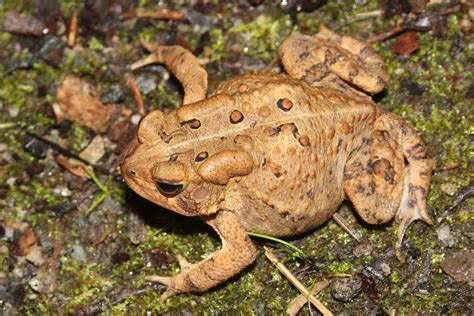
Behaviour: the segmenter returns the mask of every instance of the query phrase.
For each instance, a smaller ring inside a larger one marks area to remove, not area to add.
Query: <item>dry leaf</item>
[[[419,45],[417,37],[417,33],[412,31],[408,31],[408,32],[403,33],[399,36],[397,38],[394,44],[393,49],[395,52],[406,57],[408,57],[419,48]]]
[[[115,115],[119,114],[119,107],[114,104],[110,104],[104,105],[100,100],[99,94],[96,89],[79,78],[72,75],[67,75],[59,86],[57,93],[57,103],[52,106],[59,123],[64,119],[75,121],[88,128],[101,132],[105,132],[109,127]]]

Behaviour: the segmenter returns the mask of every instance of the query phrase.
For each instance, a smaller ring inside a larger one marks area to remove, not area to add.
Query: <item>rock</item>
[[[455,245],[456,241],[454,237],[451,232],[450,228],[447,224],[443,224],[442,226],[438,228],[436,232],[437,232],[438,239],[443,242],[446,246],[451,247]]]
[[[157,82],[156,77],[148,74],[140,74],[136,79],[136,83],[140,91],[145,95],[157,89]]]
[[[359,257],[363,256],[367,256],[371,254],[373,249],[372,245],[371,244],[366,242],[362,242],[355,247],[352,252],[354,256]]]
[[[61,63],[66,45],[66,42],[62,41],[60,37],[52,36],[47,36],[44,40],[38,52],[38,56],[42,59],[49,64],[53,66],[57,66]]]
[[[131,243],[137,245],[143,242],[147,239],[147,231],[145,226],[141,217],[134,213],[130,213],[130,214],[127,219],[127,224],[126,224],[128,232],[128,235]]]
[[[457,281],[466,281],[470,282],[474,281],[474,250],[466,250],[450,254],[452,255],[447,256],[441,264],[443,271],[448,274],[452,277]]]
[[[46,152],[48,148],[48,146],[46,143],[39,140],[38,139],[28,135],[26,135],[23,142],[23,146],[24,150],[28,152],[38,159],[44,159],[46,156]]]
[[[334,299],[344,302],[348,302],[355,298],[362,290],[362,282],[360,278],[355,276],[351,278],[342,278],[334,280],[332,283],[331,295],[332,295]]]
[[[167,252],[157,248],[146,252],[145,254],[146,262],[146,266],[149,267],[158,267],[163,270],[168,268],[175,260],[173,256],[172,256]]]
[[[44,257],[42,253],[42,248],[38,245],[36,245],[32,247],[26,257],[27,260],[32,263],[36,266],[38,266],[42,265],[45,261]]]
[[[385,276],[389,276],[391,273],[391,269],[389,265],[387,263],[383,262],[384,263],[381,263],[379,267],[380,269],[384,275]]]
[[[44,24],[39,20],[31,16],[21,14],[14,10],[10,10],[6,12],[6,13],[2,23],[0,23],[0,29],[5,32],[8,32],[25,35],[42,36],[46,28]]]
[[[46,294],[54,292],[57,286],[57,269],[49,264],[45,264],[38,269],[35,276],[29,280],[28,284],[34,291],[39,293]]]
[[[72,258],[78,261],[82,262],[86,261],[87,257],[85,251],[85,250],[81,244],[77,243],[73,245],[72,248],[71,254]]]
[[[123,86],[119,84],[113,84],[115,85],[111,85],[109,89],[103,93],[102,94],[100,98],[101,102],[105,104],[118,103],[122,102],[124,100],[125,96],[125,92]]]
[[[79,155],[81,158],[87,161],[93,165],[94,165],[102,158],[105,153],[105,149],[104,140],[102,136],[98,135],[96,135],[88,145]]]

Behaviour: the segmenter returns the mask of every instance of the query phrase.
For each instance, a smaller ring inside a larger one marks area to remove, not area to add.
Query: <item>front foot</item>
[[[216,230],[223,242],[223,247],[209,255],[206,259],[194,264],[187,262],[185,258],[181,256],[177,256],[181,269],[180,273],[176,275],[168,277],[154,275],[145,277],[146,281],[159,282],[168,288],[159,300],[162,304],[170,297],[176,294],[187,292],[203,292],[223,282],[237,274],[247,266],[253,262],[256,256],[256,250],[240,223],[238,217],[234,214],[228,211],[221,211],[216,214],[209,216],[203,217],[204,221]]]
[[[145,281],[156,282],[161,283],[167,287],[167,290],[161,295],[160,299],[160,303],[164,304],[167,299],[176,294],[189,291],[192,291],[192,289],[186,290],[184,286],[183,286],[186,273],[193,265],[186,260],[183,256],[177,254],[176,258],[178,261],[181,271],[179,274],[170,277],[154,275],[145,276]]]

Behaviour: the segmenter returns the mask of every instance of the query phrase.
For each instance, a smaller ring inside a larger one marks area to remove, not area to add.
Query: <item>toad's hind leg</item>
[[[336,89],[341,85],[347,90],[354,86],[367,93],[377,93],[381,91],[388,79],[383,61],[373,50],[369,45],[348,36],[342,36],[321,25],[320,32],[312,36],[300,34],[293,34],[286,39],[279,48],[279,57],[287,73],[291,76],[305,81],[316,86],[323,82],[326,87],[331,85]]]
[[[394,114],[386,113],[378,117],[375,123],[370,142],[369,153],[357,157],[346,166],[344,185],[345,194],[350,199],[360,216],[367,222],[373,224],[379,224],[387,222],[395,216],[399,226],[395,249],[397,257],[400,261],[404,261],[401,251],[402,239],[409,224],[416,219],[421,219],[429,224],[433,223],[426,211],[426,195],[429,187],[433,165],[432,160],[428,157],[425,146],[416,131]]]
[[[147,65],[155,63],[163,63],[173,74],[180,82],[183,86],[184,94],[183,104],[187,104],[196,102],[206,98],[207,87],[208,83],[206,70],[200,65],[196,57],[191,52],[180,46],[161,46],[146,42],[142,42],[142,44],[151,54],[147,57],[131,65],[131,69],[134,70]]]

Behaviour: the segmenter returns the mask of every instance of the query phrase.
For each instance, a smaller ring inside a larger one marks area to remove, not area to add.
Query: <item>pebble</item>
[[[334,280],[331,285],[332,285],[331,294],[335,300],[344,302],[348,302],[355,298],[362,290],[362,280],[358,277],[353,277],[351,278],[342,278]]]
[[[82,262],[86,261],[87,258],[84,247],[81,244],[77,243],[73,245],[72,248],[71,254],[72,258],[78,261]]]
[[[131,119],[132,124],[137,125],[138,125],[139,121],[140,123],[141,117],[139,114],[136,114],[132,116]]]
[[[389,276],[391,273],[391,269],[389,265],[386,263],[384,262],[379,265],[381,266],[379,266],[382,272],[385,276]]]
[[[443,183],[442,185],[441,183],[441,188],[442,192],[443,192],[451,196],[453,196],[457,191],[457,189],[455,185],[451,183]]]
[[[452,247],[455,245],[456,241],[454,237],[451,232],[450,227],[446,224],[444,224],[438,228],[436,232],[439,240],[443,242],[446,246],[451,247]]]
[[[114,103],[118,103],[122,102],[125,98],[125,92],[123,87],[119,84],[115,84],[110,86],[110,88],[103,93],[101,95],[100,99],[102,103],[107,104]]]
[[[127,223],[126,226],[128,231],[128,235],[130,240],[132,244],[137,245],[145,241],[146,241],[147,237],[148,237],[146,228],[144,224],[143,219],[136,214],[131,212],[127,219]]]
[[[441,264],[442,270],[455,279],[456,281],[461,282],[467,281],[468,282],[474,282],[474,250],[465,250],[448,255]]]
[[[372,245],[371,244],[366,242],[362,242],[353,249],[353,255],[357,257],[366,256],[370,255],[373,249]]]
[[[145,75],[139,75],[136,79],[136,83],[140,91],[145,95],[153,91],[157,88],[156,77],[147,75],[143,74]]]

